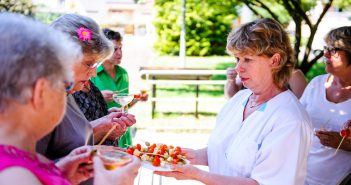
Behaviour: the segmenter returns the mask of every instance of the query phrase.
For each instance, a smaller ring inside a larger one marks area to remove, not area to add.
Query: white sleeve
[[[315,77],[315,78],[310,81],[310,82],[306,87],[302,95],[299,100],[300,100],[300,103],[306,108],[308,103],[310,102],[311,95],[314,88],[316,86],[317,78],[318,78],[320,77]]]
[[[282,123],[272,130],[270,134],[264,139],[256,156],[256,161],[250,177],[262,185],[281,185],[282,183],[285,185],[291,185],[304,184],[307,167],[307,157],[311,143],[311,138],[312,134],[307,122],[301,121],[297,122],[296,121],[288,123]]]

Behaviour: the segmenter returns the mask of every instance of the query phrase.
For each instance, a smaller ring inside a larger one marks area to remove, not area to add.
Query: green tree
[[[237,14],[236,5],[237,5],[236,1],[201,0],[187,0],[186,7],[186,49],[187,47],[186,55],[191,56],[225,55],[226,38],[231,29],[233,20],[236,18]],[[179,53],[180,32],[181,20],[181,0],[155,0],[156,13],[156,17],[154,21],[155,29],[156,27],[157,39],[155,46],[156,50],[161,54],[165,54],[178,55]]]
[[[0,12],[10,12],[23,14],[29,16],[34,16],[35,8],[35,6],[33,5],[31,0],[0,0]]]
[[[243,3],[250,8],[253,13],[259,17],[270,17],[276,20],[285,25],[291,20],[295,23],[294,39],[294,43],[295,57],[301,56],[301,51],[303,57],[299,60],[300,62],[296,65],[306,74],[317,61],[323,56],[323,51],[315,54],[312,51],[312,44],[319,25],[329,8],[333,5],[341,8],[345,8],[351,5],[351,0],[335,0],[334,5],[332,0],[322,0],[323,8],[322,12],[318,16],[317,20],[312,20],[310,16],[311,10],[315,7],[317,2],[314,0],[237,0]],[[302,26],[305,24],[309,28],[310,34],[308,38],[306,43],[302,42]]]

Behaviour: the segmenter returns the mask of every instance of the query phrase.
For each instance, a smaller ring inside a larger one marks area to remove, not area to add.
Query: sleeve
[[[275,128],[264,139],[256,156],[256,161],[250,177],[262,185],[281,185],[283,181],[285,185],[289,185],[304,184],[307,167],[307,158],[311,141],[311,136],[312,134],[307,121],[296,121],[288,123],[280,124]]]

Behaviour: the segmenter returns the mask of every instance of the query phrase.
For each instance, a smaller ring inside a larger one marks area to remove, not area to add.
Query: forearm
[[[205,148],[196,150],[196,155],[197,161],[196,159],[196,164],[192,164],[195,165],[201,165],[208,166],[208,160],[207,151],[207,147]]]
[[[227,81],[224,87],[224,93],[226,98],[229,99],[237,93],[240,89],[240,88],[236,83],[235,81],[227,80]]]

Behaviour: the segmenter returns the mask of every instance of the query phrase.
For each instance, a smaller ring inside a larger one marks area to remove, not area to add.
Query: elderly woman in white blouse
[[[172,166],[175,172],[156,172],[157,174],[172,177],[179,179],[196,180],[206,184],[229,184],[252,185],[264,184],[275,185],[299,185],[303,184],[306,176],[307,158],[312,136],[311,123],[305,110],[291,91],[286,89],[286,85],[292,72],[295,61],[292,56],[292,49],[288,36],[279,23],[270,19],[260,19],[241,26],[238,30],[230,33],[227,40],[227,49],[237,60],[236,70],[243,84],[248,89],[237,92],[222,109],[217,116],[216,125],[208,141],[208,147],[199,150],[183,149],[191,165],[176,165]],[[209,172],[198,169],[192,165],[208,165]]]

